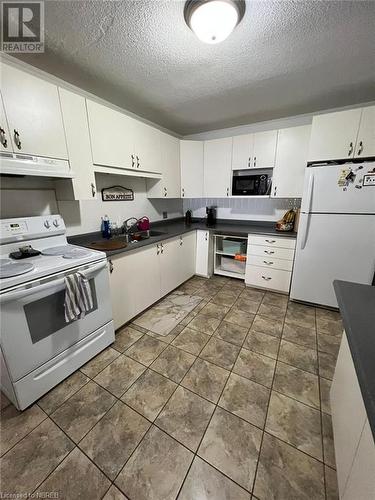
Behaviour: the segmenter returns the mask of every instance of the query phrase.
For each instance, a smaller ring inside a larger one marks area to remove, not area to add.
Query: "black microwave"
[[[233,172],[232,191],[232,196],[259,196],[268,194],[269,176],[266,174],[253,174],[249,175],[246,171],[246,174],[242,172]]]

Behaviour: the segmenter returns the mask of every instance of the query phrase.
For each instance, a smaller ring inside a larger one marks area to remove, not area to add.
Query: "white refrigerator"
[[[290,295],[291,299],[333,307],[338,307],[333,287],[333,280],[338,279],[368,284],[372,283],[375,271],[375,161],[360,164],[328,165],[307,167],[306,172],[299,227],[296,248],[296,254]],[[345,179],[351,170],[353,179]]]

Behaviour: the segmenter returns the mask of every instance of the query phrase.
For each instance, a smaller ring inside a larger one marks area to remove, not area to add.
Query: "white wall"
[[[206,206],[217,206],[217,218],[222,219],[254,220],[269,221],[276,221],[282,218],[283,214],[291,208],[300,208],[300,200],[288,199],[261,199],[231,198],[221,198],[217,199],[185,199],[183,204],[184,212],[188,209],[191,209],[194,217],[206,217]]]
[[[146,196],[146,186],[145,179],[100,174],[96,174],[96,180],[99,197],[95,200],[76,202],[57,202],[53,181],[48,179],[27,177],[23,178],[3,178],[1,184],[1,218],[21,217],[60,213],[65,220],[68,235],[92,232],[100,230],[101,217],[107,214],[111,220],[121,223],[131,216],[140,217],[146,215],[153,221],[161,220],[163,211],[168,211],[168,219],[183,216],[182,200],[149,200]],[[133,189],[135,193],[135,201],[117,202],[103,202],[100,197],[100,189],[115,185],[121,185]]]

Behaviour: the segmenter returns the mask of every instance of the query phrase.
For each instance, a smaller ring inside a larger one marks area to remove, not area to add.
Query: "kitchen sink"
[[[155,237],[162,236],[166,234],[168,233],[166,233],[161,231],[151,230],[149,232],[149,236],[151,237]]]

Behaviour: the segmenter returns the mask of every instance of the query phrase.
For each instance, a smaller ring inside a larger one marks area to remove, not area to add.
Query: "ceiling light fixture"
[[[206,43],[213,44],[219,43],[226,39],[243,18],[245,11],[245,0],[188,0],[185,4],[184,13],[184,17],[187,24],[200,40]]]

